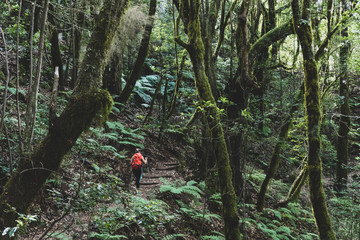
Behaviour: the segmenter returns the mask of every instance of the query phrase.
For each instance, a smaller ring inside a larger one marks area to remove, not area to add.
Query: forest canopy
[[[7,0],[0,3],[0,221],[1,239],[311,239],[358,239],[360,235],[359,207],[360,131],[360,41],[360,3],[352,0],[277,0],[103,0],[99,1],[73,0]],[[145,157],[136,188],[134,181],[135,170],[131,170],[132,155],[138,150]]]

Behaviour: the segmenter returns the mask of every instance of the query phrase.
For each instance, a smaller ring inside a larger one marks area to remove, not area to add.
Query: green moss
[[[48,134],[43,140],[35,149],[29,159],[22,159],[16,173],[12,176],[5,188],[4,192],[1,196],[0,201],[2,204],[0,207],[0,228],[7,226],[12,226],[16,223],[13,221],[17,218],[17,214],[13,212],[7,212],[10,208],[9,204],[21,213],[26,213],[33,200],[45,181],[53,171],[57,171],[63,158],[75,143],[82,132],[88,129],[94,120],[99,124],[105,123],[112,108],[113,101],[109,93],[104,90],[94,88],[85,93],[79,94],[73,97],[59,118],[55,121],[54,126],[50,129]]]
[[[237,207],[235,193],[232,183],[232,170],[231,172],[229,157],[222,127],[220,120],[219,112],[214,98],[212,94],[208,78],[205,72],[205,61],[204,56],[205,50],[201,35],[199,12],[200,0],[190,2],[180,1],[180,10],[183,17],[183,23],[187,26],[188,44],[187,50],[188,50],[193,66],[195,75],[195,83],[201,102],[205,105],[205,113],[209,129],[211,129],[212,145],[215,155],[214,157],[217,162],[220,187],[223,206],[223,213],[225,225],[225,237],[232,240],[241,239],[240,229],[238,225],[239,221],[237,214]]]

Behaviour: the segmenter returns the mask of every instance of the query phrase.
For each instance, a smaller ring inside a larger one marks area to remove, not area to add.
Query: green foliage
[[[179,207],[179,210],[186,216],[190,219],[192,224],[196,225],[200,223],[206,221],[204,222],[210,223],[216,220],[220,220],[223,218],[219,215],[214,213],[209,212],[209,210],[205,208],[202,202],[203,191],[204,183],[198,183],[192,180],[186,183],[182,182],[175,182],[168,184],[160,186],[160,192],[169,192],[183,199],[184,195],[189,197],[193,200],[189,203],[184,204],[183,200],[177,200],[175,201]]]
[[[203,194],[202,190],[198,187],[193,185],[197,184],[197,182],[192,180],[192,181],[187,182],[186,185],[181,186],[169,185],[161,185],[159,189],[161,191],[159,192],[164,192],[168,191],[175,194],[180,194],[184,193],[196,198],[201,198],[201,194]]]
[[[360,189],[360,185],[357,181],[353,181],[349,187],[346,192],[343,192],[337,196],[333,195],[330,199],[329,207],[332,213],[332,220],[334,229],[336,232],[338,239],[359,239],[360,235],[360,222],[359,218],[360,214],[360,207],[358,203],[358,199],[360,198],[359,189]]]
[[[161,79],[159,75],[149,75],[147,76],[143,76],[137,81],[133,92],[139,96],[143,101],[144,103],[148,104],[151,102],[152,96],[155,92],[158,81],[162,80]]]
[[[124,235],[112,235],[108,233],[102,234],[104,233],[93,233],[95,232],[91,233],[89,237],[91,238],[95,238],[101,240],[114,240],[125,239],[129,239]]]
[[[105,130],[105,128],[90,128],[90,134],[78,139],[77,144],[77,150],[80,154],[85,155],[91,152],[93,154],[97,156],[103,156],[108,153],[112,154],[118,158],[122,159],[127,157],[126,154],[121,154],[114,145],[127,146],[143,148],[143,144],[141,142],[144,138],[143,133],[140,132],[140,129],[133,129],[125,127],[119,122],[111,122],[107,121],[106,124],[108,131]]]
[[[36,215],[29,215],[18,213],[18,218],[16,221],[16,226],[14,227],[7,227],[2,231],[2,235],[0,236],[4,236],[8,235],[10,238],[13,237],[20,232],[20,233],[24,233],[31,222],[34,222],[38,220],[38,216]],[[16,212],[16,209],[12,209],[12,211]]]
[[[214,232],[216,231],[212,232],[217,235],[201,236],[201,240],[224,240],[225,238],[224,234],[223,234],[219,232]]]
[[[171,235],[164,236],[163,240],[178,240],[176,239],[180,238],[184,237],[184,234],[169,234]]]
[[[246,218],[245,221],[247,228],[256,228],[260,230],[266,237],[266,238],[279,240],[280,239],[288,239],[286,240],[295,239],[318,239],[317,235],[313,233],[309,232],[298,227],[299,224],[303,225],[314,224],[311,212],[307,209],[301,208],[303,207],[296,203],[290,203],[286,208],[284,207],[277,209],[266,208],[263,213],[256,213],[253,218]],[[247,208],[255,209],[254,205],[250,204]]]
[[[206,212],[208,211],[204,212],[199,211],[199,209],[196,209],[195,204],[191,207],[190,208],[188,204],[184,204],[182,201],[178,200],[177,199],[176,203],[180,206],[180,210],[184,212],[187,215],[193,220],[205,220],[208,222],[210,222],[214,220],[214,219],[218,219],[219,220],[223,218],[220,215],[212,213]]]
[[[145,230],[145,236],[158,238],[160,229],[162,229],[167,225],[173,222],[175,218],[175,215],[170,215],[166,212],[169,208],[165,203],[159,200],[146,200],[140,197],[125,194],[126,204],[123,208],[119,205],[113,207],[105,206],[99,209],[99,211],[93,219],[98,230],[90,235],[96,236],[100,239],[120,239],[124,238],[129,239],[125,235],[129,236],[129,230],[130,228],[134,234],[138,230],[142,229]]]
[[[48,233],[47,236],[48,237],[52,239],[66,240],[70,240],[73,238],[65,233],[61,232],[54,232],[52,233]]]

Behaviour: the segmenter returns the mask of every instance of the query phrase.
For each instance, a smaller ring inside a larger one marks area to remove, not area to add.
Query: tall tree
[[[22,159],[17,169],[6,185],[3,192],[0,197],[0,229],[10,226],[15,226],[17,217],[17,212],[22,213],[26,213],[29,207],[46,180],[52,172],[57,171],[64,156],[72,147],[82,132],[89,128],[92,122],[97,119],[100,123],[106,119],[112,107],[112,100],[110,94],[106,91],[100,89],[102,80],[102,76],[106,63],[110,47],[121,17],[124,10],[127,5],[128,0],[106,0],[99,14],[96,19],[96,24],[81,65],[81,69],[79,73],[78,84],[69,102],[61,115],[54,122],[47,135],[40,143],[29,157]]]
[[[38,58],[35,77],[34,81],[30,83],[29,91],[29,95],[27,108],[25,120],[26,126],[24,133],[25,151],[30,153],[31,149],[31,144],[33,137],[33,133],[35,125],[36,119],[37,108],[38,100],[38,94],[40,81],[42,70],[43,58],[44,50],[45,34],[49,3],[49,0],[45,0],[43,3],[43,8],[41,25],[38,52]]]
[[[150,1],[149,12],[149,19],[145,27],[145,28],[140,45],[137,58],[132,70],[131,74],[128,80],[127,81],[125,86],[119,97],[118,101],[121,103],[125,103],[128,100],[135,85],[137,80],[140,78],[144,62],[146,57],[148,53],[149,44],[153,26],[154,18],[156,10],[157,0],[152,0]]]
[[[233,178],[235,188],[237,195],[241,192],[243,184],[243,179],[241,166],[244,165],[244,160],[241,156],[241,148],[244,144],[243,137],[243,133],[239,125],[246,124],[240,113],[247,107],[248,103],[250,89],[253,87],[253,81],[249,74],[250,73],[249,56],[249,50],[248,15],[251,1],[247,0],[243,1],[238,11],[238,24],[236,34],[236,39],[238,51],[238,58],[240,59],[236,76],[228,81],[227,91],[229,98],[234,104],[228,108],[228,117],[230,121],[230,127],[236,129],[230,133],[229,140],[230,140],[229,149],[232,166]]]
[[[218,21],[218,16],[221,4],[221,0],[214,0],[212,1],[206,1],[202,3],[203,9],[202,7],[200,23],[201,21],[202,40],[204,44],[205,54],[204,52],[205,68],[206,74],[208,78],[211,88],[213,96],[217,99],[219,94],[217,88],[215,60],[213,57],[213,42],[215,38],[217,19]]]
[[[348,169],[348,160],[349,156],[348,143],[348,134],[350,130],[350,116],[349,93],[349,81],[350,81],[348,73],[348,60],[350,56],[350,50],[351,46],[349,40],[348,27],[346,26],[342,28],[341,33],[342,43],[340,49],[340,79],[339,85],[340,87],[339,91],[340,99],[340,114],[339,129],[337,145],[337,156],[336,179],[336,183],[335,187],[337,191],[341,191],[346,189],[348,174],[347,167]],[[341,3],[342,9],[345,13],[350,10],[350,2],[347,0],[342,0]]]
[[[74,87],[77,80],[78,73],[79,67],[79,62],[81,46],[82,32],[82,28],[85,22],[85,15],[84,11],[75,11],[74,9],[76,8],[85,9],[88,2],[83,0],[72,2],[71,1],[72,12],[73,10],[72,17],[72,30],[73,40],[71,44],[72,48],[73,58],[73,64],[71,80],[70,84],[72,88]]]
[[[311,0],[303,0],[301,10],[299,0],[292,0],[292,6],[293,18],[295,31],[301,44],[303,57],[303,67],[305,75],[304,83],[305,89],[305,106],[307,133],[308,149],[307,159],[308,177],[311,204],[317,228],[321,239],[324,240],[331,240],[336,239],[335,233],[334,233],[326,203],[326,199],[322,183],[322,165],[320,157],[321,144],[320,141],[321,111],[319,79],[318,69],[313,48],[313,36],[310,22]]]
[[[239,219],[237,213],[237,207],[234,189],[232,183],[232,175],[227,147],[225,141],[222,125],[220,121],[220,113],[215,100],[212,94],[211,88],[205,70],[205,61],[204,56],[205,50],[201,35],[201,31],[199,14],[200,8],[200,0],[182,0],[176,1],[174,1],[178,9],[179,13],[179,18],[181,18],[184,25],[184,29],[188,39],[186,43],[181,40],[178,33],[178,24],[176,31],[176,41],[188,51],[193,66],[195,77],[195,83],[201,104],[203,105],[211,137],[211,143],[213,147],[215,156],[217,163],[219,181],[221,197],[223,205],[223,214],[225,226],[225,238],[229,240],[234,240],[241,239],[239,224]]]

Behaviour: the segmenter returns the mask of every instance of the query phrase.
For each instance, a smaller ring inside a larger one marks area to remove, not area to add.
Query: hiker
[[[140,186],[140,184],[142,176],[142,163],[147,164],[147,158],[144,158],[142,154],[141,153],[139,148],[138,147],[135,151],[135,154],[132,156],[131,161],[132,171],[136,179],[136,188],[138,189]]]

